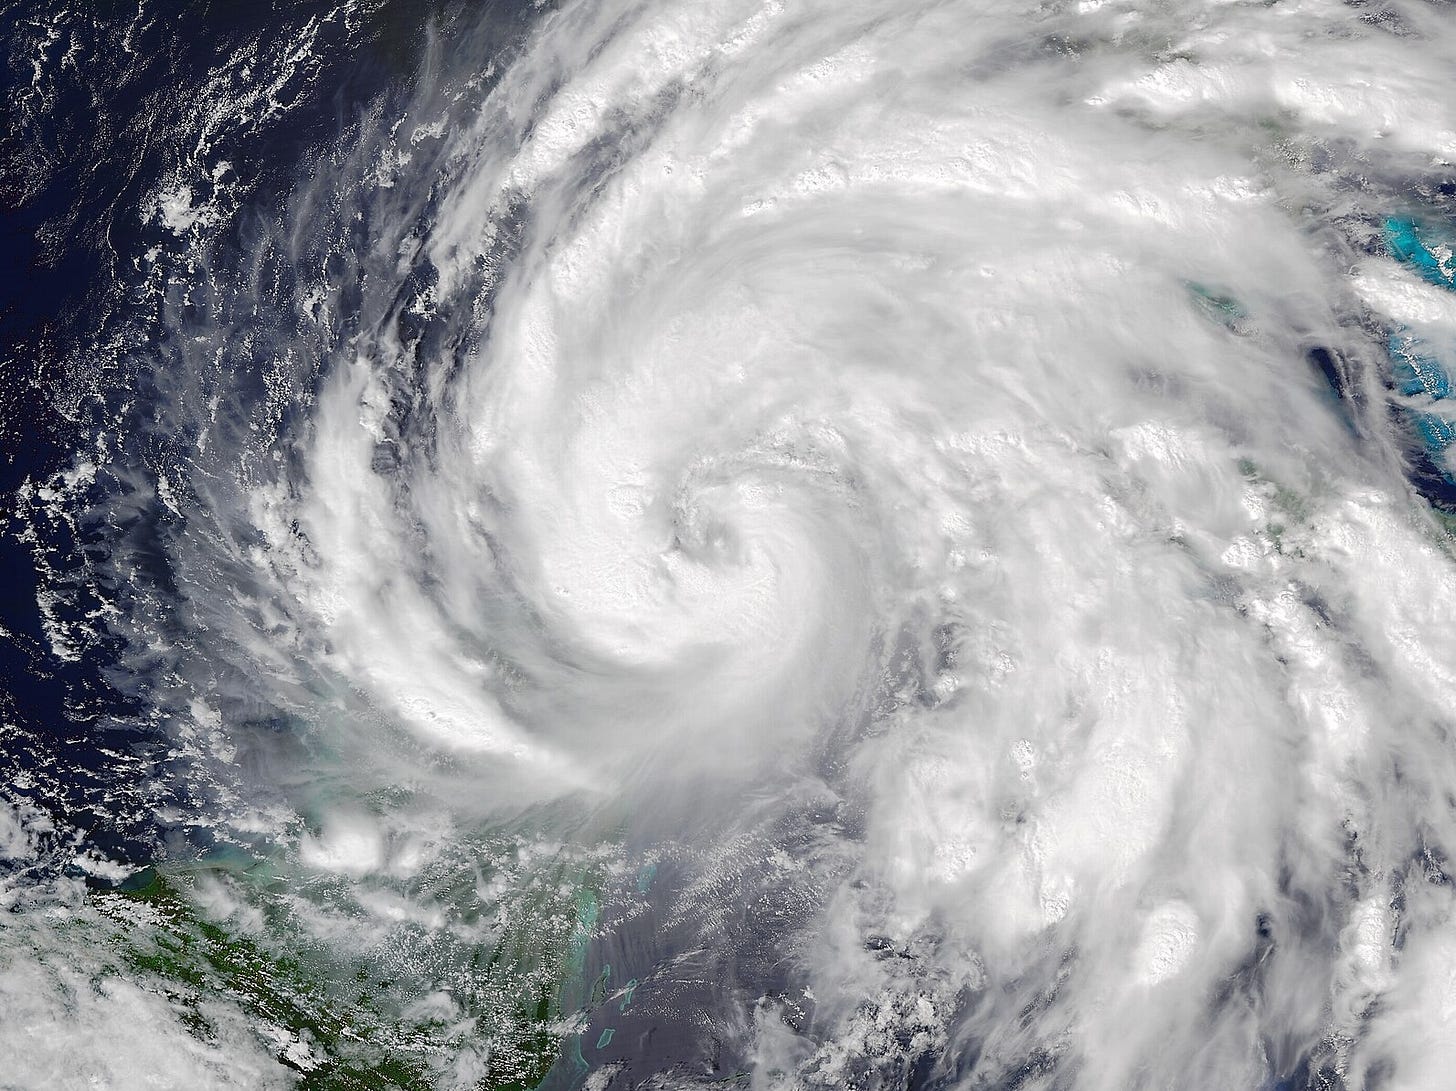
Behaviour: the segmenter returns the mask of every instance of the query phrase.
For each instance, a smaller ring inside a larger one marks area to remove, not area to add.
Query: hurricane
[[[7,283],[0,309],[6,565],[0,746],[0,1085],[13,1088],[960,1089],[967,1091],[1433,1091],[1456,1069],[1456,168],[1456,14],[1436,0],[908,0],[540,0],[530,5],[358,0],[249,6],[150,0],[86,7],[25,0],[8,5],[3,142]]]

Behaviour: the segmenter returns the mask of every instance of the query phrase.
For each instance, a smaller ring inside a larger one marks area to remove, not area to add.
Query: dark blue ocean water
[[[4,8],[5,59],[0,89],[0,495],[6,503],[0,558],[0,793],[53,816],[57,843],[78,833],[103,856],[139,871],[165,858],[197,858],[215,850],[208,827],[167,818],[213,808],[157,715],[168,673],[129,674],[120,640],[106,628],[105,607],[132,594],[113,571],[92,564],[124,538],[131,562],[126,576],[162,602],[179,597],[165,541],[177,529],[154,498],[130,498],[131,483],[99,457],[95,481],[81,483],[64,510],[33,501],[35,486],[67,472],[101,435],[118,463],[165,458],[166,427],[123,436],[115,423],[160,411],[176,360],[147,335],[146,314],[184,296],[195,278],[176,233],[146,207],[173,170],[198,154],[195,104],[221,79],[249,83],[239,56],[278,57],[308,39],[306,58],[276,87],[277,116],[223,116],[203,158],[228,164],[211,195],[231,218],[215,245],[221,267],[247,253],[256,230],[293,194],[313,162],[378,103],[407,96],[432,39],[446,58],[457,26],[496,22],[503,49],[530,19],[526,10],[422,0],[386,0],[350,18],[336,18],[337,3],[150,0],[77,6],[33,0]],[[771,939],[790,930],[785,909],[767,900],[742,906],[738,933],[749,941],[711,953],[693,947],[693,927],[659,922],[653,883],[669,890],[676,878],[666,866],[641,886],[645,913],[575,951],[575,1003],[593,1012],[576,1027],[546,1087],[577,1087],[588,1068],[617,1064],[626,1078],[649,1077],[664,1056],[737,1081],[743,1060],[701,1028],[725,992],[788,986]],[[1425,346],[1396,329],[1373,331],[1372,343],[1390,347],[1386,385],[1409,396],[1450,399],[1450,346]],[[1430,249],[1447,213],[1450,193],[1424,192],[1429,227],[1395,216],[1372,232],[1371,250],[1403,261],[1439,289],[1453,286]],[[1453,437],[1433,416],[1402,409],[1410,482],[1437,509],[1456,514],[1456,485],[1439,463]],[[947,1087],[975,1067],[974,1053],[944,1062],[928,1054],[878,1075],[887,1087]],[[1280,1091],[1341,1086],[1332,1070],[1270,1043]],[[1342,403],[1362,397],[1337,353],[1315,346],[1306,359]],[[635,974],[677,959],[694,972],[676,991],[638,986]],[[1008,1087],[1045,1086],[1054,1061],[1032,1059]],[[875,939],[873,957],[912,963],[920,955]],[[162,612],[157,621],[159,644],[187,638]],[[1258,995],[1258,966],[1230,989]],[[90,633],[58,655],[56,632]],[[287,731],[261,710],[257,733]],[[98,890],[118,885],[116,877],[85,875]],[[141,273],[149,264],[165,270],[160,282]],[[69,867],[58,847],[54,866]]]
[[[168,740],[146,722],[144,702],[112,685],[116,645],[103,634],[68,660],[52,655],[37,604],[38,566],[50,566],[84,586],[87,553],[106,549],[116,526],[57,523],[32,527],[16,516],[13,499],[25,481],[44,481],[61,471],[152,384],[166,384],[156,345],[137,338],[137,271],[148,250],[175,251],[177,239],[157,218],[144,216],[144,201],[195,148],[191,111],[220,71],[245,88],[239,55],[277,56],[308,40],[307,59],[276,91],[285,107],[274,118],[224,117],[217,127],[215,156],[228,162],[227,199],[239,211],[230,246],[246,245],[248,221],[279,205],[321,143],[337,139],[379,96],[406,93],[432,27],[445,36],[458,13],[433,0],[393,0],[349,20],[329,17],[340,5],[309,0],[55,4],[41,1],[8,4],[4,11],[5,63],[0,78],[5,123],[0,128],[0,493],[12,500],[0,542],[0,667],[5,777],[17,799],[31,799],[115,857],[146,863],[168,833],[151,815],[167,788]],[[100,601],[83,588],[78,597],[55,604],[61,623],[78,624]],[[127,529],[144,561],[152,511],[139,507]],[[138,576],[165,585],[170,575],[160,546]],[[520,21],[501,9],[502,40]],[[95,494],[119,488],[102,470]]]

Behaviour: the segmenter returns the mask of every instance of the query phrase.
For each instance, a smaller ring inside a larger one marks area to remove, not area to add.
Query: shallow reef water
[[[1430,1091],[1456,1067],[1456,627],[1456,16],[1441,2],[566,0],[517,5],[398,0],[68,5],[17,0],[4,22],[0,340],[0,593],[0,1084],[17,1087],[966,1089],[970,1091]]]

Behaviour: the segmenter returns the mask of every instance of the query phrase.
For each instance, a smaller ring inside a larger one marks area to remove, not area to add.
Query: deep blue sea
[[[0,15],[0,1053],[0,1088],[971,1089],[978,1091],[1431,1091],[1456,1061],[1456,244],[1456,13],[1433,0],[979,2],[274,0],[10,0]]]

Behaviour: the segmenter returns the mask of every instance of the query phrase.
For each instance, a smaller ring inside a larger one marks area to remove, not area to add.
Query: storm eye
[[[802,1088],[1445,1088],[1456,1071],[1452,712],[1456,705],[1456,188],[1456,26],[1434,5],[859,0],[570,0],[501,6],[412,0],[95,4],[14,0],[0,26],[10,66],[0,147],[0,456],[0,1046],[7,1088],[95,1085],[612,1089],[693,1083]]]

